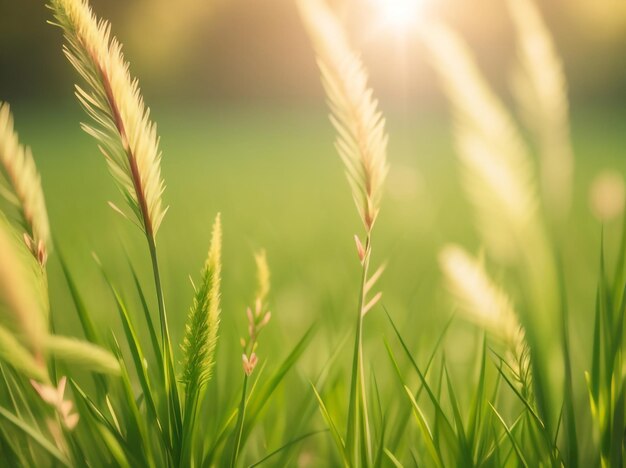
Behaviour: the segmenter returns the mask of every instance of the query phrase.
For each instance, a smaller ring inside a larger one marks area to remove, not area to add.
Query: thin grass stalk
[[[351,465],[370,465],[372,461],[371,434],[369,424],[363,354],[363,317],[381,298],[380,292],[367,299],[368,294],[379,277],[381,268],[368,279],[368,273],[371,251],[371,234],[380,209],[380,202],[388,169],[386,153],[388,140],[385,128],[385,121],[369,88],[367,73],[359,57],[351,48],[342,26],[326,3],[320,0],[299,0],[298,6],[315,50],[323,84],[331,112],[330,119],[337,133],[335,146],[343,163],[352,194],[365,231],[365,247],[355,235],[357,251],[362,268],[356,321],[346,436],[346,446],[337,448],[347,451]]]
[[[255,254],[255,261],[257,269],[257,290],[255,294],[254,308],[248,307],[246,311],[248,322],[248,338],[241,338],[241,344],[243,349],[242,364],[244,375],[241,400],[238,411],[237,421],[234,431],[234,437],[233,450],[230,463],[231,468],[236,465],[242,442],[246,412],[248,380],[254,371],[259,361],[256,352],[260,332],[270,322],[271,314],[267,306],[267,298],[270,288],[270,274],[265,251],[261,250]],[[251,391],[254,391],[254,384]]]
[[[235,467],[238,459],[241,443],[245,418],[247,391],[249,376],[245,373],[243,382],[241,398],[238,410],[238,415],[235,427],[235,438],[233,446],[233,451],[231,456],[230,467],[233,468]]]
[[[173,459],[179,459],[180,455],[180,442],[182,435],[182,418],[180,404],[180,400],[176,380],[176,376],[173,363],[173,354],[167,320],[164,298],[154,237],[147,237],[150,253],[155,284],[162,336],[162,347],[164,367],[163,372],[169,418],[170,434],[170,442],[174,450]]]
[[[167,405],[170,445],[174,451],[174,459],[178,459],[182,424],[181,408],[174,369],[172,348],[160,275],[155,237],[167,209],[163,209],[161,197],[165,187],[160,172],[161,153],[155,125],[151,122],[136,80],[132,80],[118,41],[111,36],[109,23],[96,18],[86,0],[50,0],[50,5],[58,25],[63,30],[66,41],[64,52],[71,63],[85,81],[87,88],[76,87],[76,95],[87,113],[95,123],[91,125],[83,125],[83,129],[98,141],[112,173],[132,212],[134,219],[126,215],[118,208],[112,205],[116,210],[139,226],[146,236],[151,260],[161,327],[161,341],[163,356],[163,376]]]
[[[357,315],[351,378],[348,417],[348,426],[346,438],[346,445],[353,458],[353,463],[360,459],[364,463],[371,464],[372,454],[367,401],[364,376],[363,351],[363,322],[366,297],[365,285],[367,280],[371,250],[371,234],[367,235],[365,247],[365,254],[363,261]],[[360,444],[359,435],[364,436],[364,443]]]

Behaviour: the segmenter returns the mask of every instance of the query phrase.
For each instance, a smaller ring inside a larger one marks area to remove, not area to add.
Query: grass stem
[[[236,465],[240,449],[243,431],[245,416],[247,389],[248,380],[249,376],[245,373],[243,382],[242,395],[238,412],[238,417],[237,422],[235,428],[235,439],[233,447],[233,451],[231,459],[230,467],[234,468]]]

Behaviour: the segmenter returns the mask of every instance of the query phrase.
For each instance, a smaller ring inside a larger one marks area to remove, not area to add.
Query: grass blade
[[[38,431],[27,424],[20,418],[16,416],[2,407],[0,407],[0,416],[12,424],[27,436],[54,459],[63,465],[69,467],[71,466],[69,461],[55,446]]]

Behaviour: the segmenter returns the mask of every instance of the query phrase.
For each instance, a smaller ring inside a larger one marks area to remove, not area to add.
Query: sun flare
[[[398,30],[402,30],[406,29],[417,22],[426,0],[371,0],[385,26]]]

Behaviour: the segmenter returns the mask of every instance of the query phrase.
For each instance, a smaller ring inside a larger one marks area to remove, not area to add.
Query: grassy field
[[[253,251],[265,247],[272,275],[270,305],[274,319],[263,334],[257,355],[269,369],[276,367],[312,323],[316,325],[316,336],[269,406],[246,451],[246,462],[253,462],[295,436],[295,428],[324,428],[308,382],[325,375],[323,391],[330,408],[344,408],[348,390],[351,341],[359,265],[351,239],[360,228],[340,162],[332,146],[333,131],[322,108],[217,105],[213,108],[154,108],[162,141],[162,169],[167,188],[163,199],[170,208],[158,237],[166,300],[174,343],[180,343],[193,291],[188,275],[197,276],[208,247],[212,218],[221,211],[224,228],[222,324],[217,359],[217,378],[209,391],[230,395],[235,406],[241,374],[239,337],[245,335],[245,306],[252,302],[255,285]],[[389,264],[381,282],[384,306],[399,326],[419,364],[424,364],[453,309],[443,287],[436,261],[439,248],[448,241],[460,242],[476,252],[480,248],[473,226],[474,221],[460,185],[450,122],[447,114],[415,111],[410,114],[388,112],[390,175],[376,232],[375,261]],[[94,142],[77,127],[83,116],[76,108],[14,106],[21,139],[31,145],[42,176],[56,249],[49,266],[52,311],[57,329],[67,334],[78,332],[77,320],[57,261],[60,254],[66,257],[88,305],[102,329],[120,330],[114,305],[90,252],[96,253],[130,303],[138,307],[131,312],[139,318],[140,314],[124,251],[136,266],[147,291],[152,291],[148,256],[141,233],[107,207],[107,200],[121,201]],[[589,213],[586,193],[592,177],[604,167],[626,170],[624,155],[626,125],[618,112],[573,108],[573,141],[576,157],[575,207],[560,249],[567,282],[576,387],[584,390],[583,371],[589,368],[594,299],[598,268],[600,225]],[[366,317],[365,338],[366,366],[374,372],[381,397],[392,418],[409,403],[398,400],[397,383],[382,340],[398,347],[381,305]],[[462,408],[469,405],[474,393],[465,382],[477,379],[481,332],[457,319],[447,333],[444,348]],[[322,433],[305,442],[300,461],[328,460],[333,453],[328,435]],[[605,225],[608,253],[616,250],[620,226]],[[577,404],[581,413],[588,413],[587,394],[580,392]],[[589,448],[587,438],[582,437],[582,454]],[[181,350],[175,345],[176,361]],[[327,365],[334,358],[329,376]],[[216,422],[222,415],[209,415]]]

